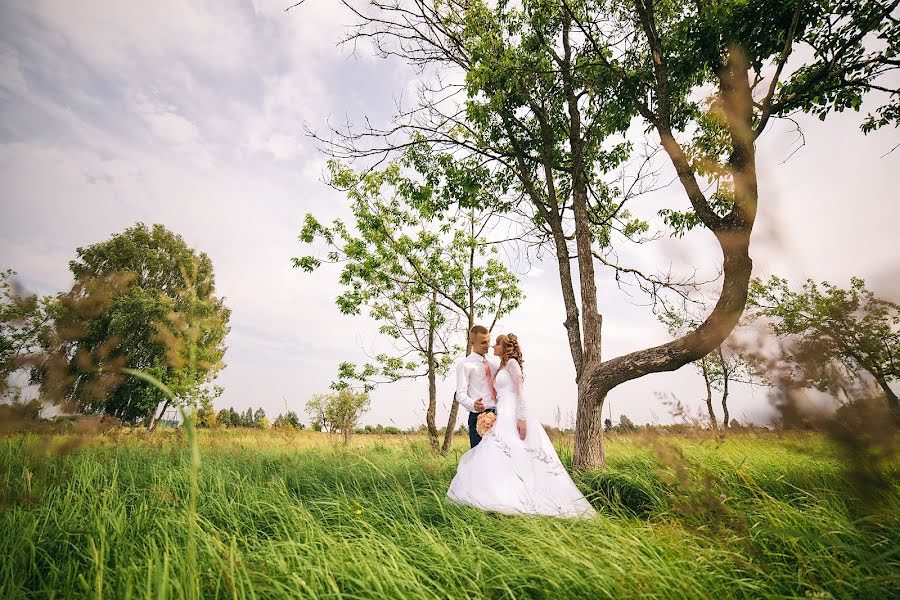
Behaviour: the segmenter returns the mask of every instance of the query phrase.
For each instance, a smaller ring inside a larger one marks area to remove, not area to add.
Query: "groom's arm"
[[[466,371],[464,362],[460,362],[457,366],[456,377],[456,387],[455,398],[458,403],[471,412],[474,412],[474,405],[475,399],[470,398],[468,395],[469,384],[467,371]]]

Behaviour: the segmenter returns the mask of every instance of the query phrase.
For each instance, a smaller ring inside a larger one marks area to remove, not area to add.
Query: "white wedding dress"
[[[497,419],[492,429],[483,438],[481,442],[461,457],[457,472],[450,485],[447,496],[450,500],[484,510],[510,514],[531,514],[564,517],[591,517],[597,512],[578,489],[562,464],[549,438],[538,420],[527,416],[523,391],[523,375],[518,362],[513,358],[496,375],[494,385],[497,395]],[[520,439],[517,428],[517,421],[521,415],[526,422],[526,438]]]

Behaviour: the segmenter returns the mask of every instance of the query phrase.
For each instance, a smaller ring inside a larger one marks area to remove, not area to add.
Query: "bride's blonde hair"
[[[502,350],[500,369],[504,367],[510,359],[516,359],[524,373],[524,360],[517,336],[514,334],[510,333],[498,336],[498,341],[502,343],[503,352]]]

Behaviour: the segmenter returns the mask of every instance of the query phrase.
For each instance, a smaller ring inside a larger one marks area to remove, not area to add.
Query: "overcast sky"
[[[1,0],[0,17],[0,268],[14,268],[29,291],[58,292],[72,284],[68,266],[76,248],[105,240],[137,222],[163,224],[213,259],[218,291],[233,311],[225,369],[218,380],[226,389],[217,407],[263,407],[271,417],[287,408],[301,413],[310,394],[326,391],[340,360],[358,360],[381,344],[370,320],[342,316],[335,305],[337,271],[325,268],[311,275],[292,268],[291,258],[305,253],[296,236],[307,211],[324,219],[347,214],[344,198],[321,182],[323,158],[303,132],[303,123],[322,130],[328,118],[386,124],[399,94],[415,88],[415,73],[403,65],[376,58],[363,46],[355,56],[335,45],[347,16],[326,0],[284,13],[285,1],[157,1],[150,3],[32,1]],[[795,279],[810,277],[846,286],[851,276],[861,276],[882,297],[900,301],[897,186],[900,151],[883,156],[900,141],[896,129],[864,136],[858,129],[864,115],[846,112],[826,120],[797,117],[807,143],[799,150],[793,123],[775,123],[759,143],[760,212],[752,247],[756,275],[776,273]],[[552,261],[536,265],[521,278],[527,301],[496,328],[519,334],[526,355],[528,403],[542,421],[555,425],[557,408],[566,426],[575,410],[574,373],[562,324],[564,315],[556,266]],[[609,411],[614,421],[624,412],[638,423],[672,421],[660,398],[671,394],[695,410],[704,394],[702,380],[690,366],[677,372],[655,375],[620,386],[609,395]],[[612,357],[669,339],[648,309],[621,293],[606,275],[598,287],[604,319],[604,356]],[[719,259],[712,236],[697,230],[681,240],[667,240],[622,255],[637,266],[715,269]],[[409,426],[424,421],[425,380],[379,388],[364,422]],[[764,390],[738,389],[730,413],[740,420],[765,421],[771,413]],[[688,207],[682,188],[675,185],[641,199],[636,212],[651,215],[662,206]],[[452,390],[446,381],[440,387],[438,421],[445,422]]]

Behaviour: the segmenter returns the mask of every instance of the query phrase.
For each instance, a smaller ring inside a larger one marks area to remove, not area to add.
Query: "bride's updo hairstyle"
[[[510,359],[516,359],[520,366],[524,371],[524,361],[521,348],[519,344],[517,336],[514,334],[510,333],[508,334],[499,336],[499,340],[502,344],[503,352],[502,352],[500,368],[504,367]]]

